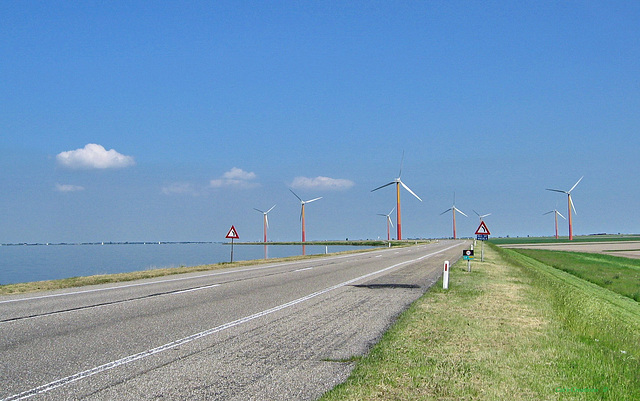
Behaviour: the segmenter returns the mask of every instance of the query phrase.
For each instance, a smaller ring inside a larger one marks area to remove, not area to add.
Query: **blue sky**
[[[183,240],[222,240],[233,223],[243,241],[262,239],[262,216],[252,208],[264,210],[277,205],[269,215],[271,240],[300,239],[300,205],[289,188],[305,199],[324,198],[307,206],[307,239],[386,238],[385,214],[395,206],[394,189],[370,190],[397,178],[404,150],[403,180],[424,202],[402,192],[403,237],[450,237],[451,216],[439,214],[451,206],[456,192],[456,206],[470,216],[458,218],[458,235],[472,235],[479,222],[472,210],[493,214],[485,220],[493,235],[553,235],[553,216],[541,214],[557,207],[566,216],[566,196],[544,188],[569,189],[582,175],[586,176],[574,191],[574,233],[640,233],[637,208],[640,138],[640,4],[636,2],[547,1],[271,2],[106,2],[6,1],[0,3],[0,227],[0,242]],[[561,236],[569,231],[562,221]]]

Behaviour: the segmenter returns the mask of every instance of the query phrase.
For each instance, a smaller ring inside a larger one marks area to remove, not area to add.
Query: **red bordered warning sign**
[[[239,239],[238,233],[237,232],[234,226],[232,225],[229,231],[226,236],[226,238],[231,239]]]
[[[475,233],[477,235],[490,235],[490,232],[487,227],[483,220],[482,222],[481,220],[480,224]]]

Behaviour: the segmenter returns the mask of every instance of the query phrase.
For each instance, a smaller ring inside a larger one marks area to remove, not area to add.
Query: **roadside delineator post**
[[[444,262],[443,279],[443,289],[448,289],[449,275],[449,262],[448,260]]]

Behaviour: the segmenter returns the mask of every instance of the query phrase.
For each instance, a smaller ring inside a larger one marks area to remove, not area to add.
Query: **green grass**
[[[561,237],[557,239],[554,237],[506,237],[504,238],[492,238],[488,241],[496,245],[518,244],[549,243],[564,243],[569,242],[568,237]],[[610,234],[612,235],[599,235],[579,236],[575,236],[573,242],[605,242],[610,241],[614,242],[619,241],[640,241],[640,236],[627,234],[616,235]]]
[[[358,362],[350,378],[323,396],[322,401],[341,400],[635,400],[640,399],[640,307],[638,303],[514,251],[490,246],[485,252],[485,262],[472,261],[472,273],[466,273],[466,262],[459,262],[452,268],[449,291],[442,290],[441,281],[407,310],[374,348]]]
[[[576,276],[622,295],[640,302],[640,259],[633,259],[600,254],[526,249],[513,249],[517,252],[532,258],[548,265],[567,272]]]

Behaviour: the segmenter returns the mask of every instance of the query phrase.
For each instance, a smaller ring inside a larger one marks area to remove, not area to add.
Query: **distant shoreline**
[[[391,240],[393,241],[379,240],[347,240],[343,241],[337,240],[309,241],[305,242],[293,241],[259,242],[234,242],[234,245],[319,245],[326,246],[330,245],[353,246],[386,246],[391,242],[392,246],[396,245],[413,244],[417,242],[422,243],[427,243],[433,241],[425,239],[410,239],[401,241]],[[107,241],[103,242],[71,242],[43,243],[39,242],[35,243],[2,243],[0,246],[91,246],[114,245],[160,245],[183,244],[231,244],[231,242],[215,241],[126,241],[122,242]]]
[[[143,245],[176,244],[208,244],[221,243],[223,242],[207,241],[130,241],[122,242],[107,241],[103,242],[73,242],[43,243],[37,242],[39,243],[6,243],[0,244],[0,246],[67,246],[90,245]]]

